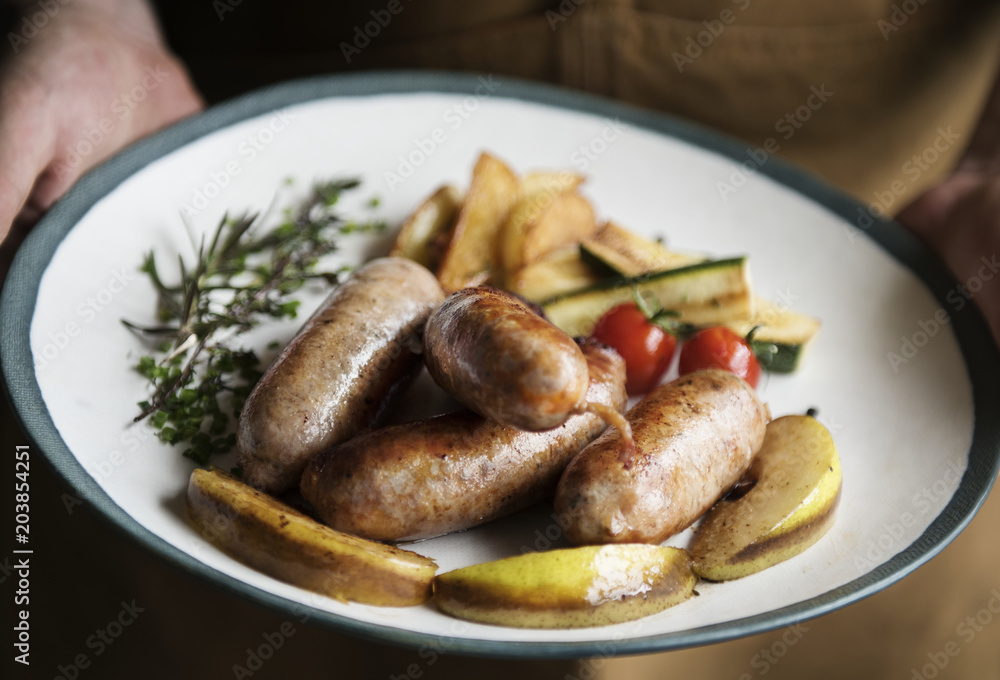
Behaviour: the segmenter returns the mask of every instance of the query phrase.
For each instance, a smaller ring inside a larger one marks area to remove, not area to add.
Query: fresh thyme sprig
[[[141,410],[135,422],[150,416],[159,438],[168,443],[190,443],[184,454],[204,465],[211,454],[230,450],[236,442],[230,426],[260,375],[258,356],[251,350],[231,348],[228,343],[266,318],[295,318],[300,301],[290,297],[310,279],[322,279],[334,285],[347,268],[332,272],[315,272],[319,259],[338,249],[338,236],[384,230],[384,221],[348,221],[334,209],[342,193],[360,186],[356,178],[315,183],[308,199],[296,210],[286,209],[278,226],[259,234],[261,215],[246,213],[236,217],[224,216],[208,243],[202,238],[193,268],[178,257],[179,284],[166,285],[153,252],[147,254],[141,267],[157,291],[157,326],[148,327],[121,320],[126,327],[147,340],[158,341],[157,353],[143,356],[135,368],[151,383],[152,396],[138,404]]]

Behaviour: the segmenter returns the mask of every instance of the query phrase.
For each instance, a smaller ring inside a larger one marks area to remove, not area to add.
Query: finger
[[[92,167],[98,164],[117,149],[115,148],[98,150],[88,158],[77,163],[73,163],[64,155],[56,154],[49,166],[43,170],[37,178],[22,210],[38,214],[43,214],[85,173]]]
[[[193,87],[183,66],[168,58],[160,69],[167,73],[166,82],[154,91],[143,108],[139,109],[129,118],[128,123],[115,129],[116,137],[109,136],[106,143],[95,147],[92,153],[81,156],[72,153],[65,137],[57,139],[58,144],[48,166],[37,179],[28,199],[27,206],[40,213],[47,211],[82,175],[114,154],[123,146],[166,125],[171,124],[200,110],[205,106],[201,96]]]
[[[43,173],[53,157],[55,149],[55,135],[51,121],[51,113],[47,105],[48,93],[28,78],[10,70],[3,79],[4,95],[0,101],[0,240],[6,237],[14,221],[28,200],[37,178]]]
[[[939,184],[929,189],[906,206],[896,215],[895,219],[909,228],[926,242],[936,247],[940,247],[942,239],[946,237],[945,226],[951,213],[960,200],[980,186],[983,180],[981,176],[975,173],[957,172]]]
[[[33,226],[37,218],[27,219],[19,216],[14,222],[4,239],[0,241],[0,287],[4,283],[6,276],[15,255],[19,247]]]

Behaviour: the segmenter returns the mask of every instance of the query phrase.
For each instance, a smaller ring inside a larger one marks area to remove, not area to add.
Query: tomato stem
[[[682,314],[675,310],[664,310],[657,298],[653,297],[651,302],[642,294],[636,285],[633,289],[633,297],[636,305],[649,322],[655,325],[671,335],[682,337],[689,335],[697,329],[694,325],[677,320]]]

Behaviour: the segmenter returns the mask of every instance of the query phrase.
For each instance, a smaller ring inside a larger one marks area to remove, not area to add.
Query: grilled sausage
[[[310,462],[302,478],[301,491],[325,523],[336,529],[376,540],[391,541],[424,538],[469,528],[513,512],[551,495],[563,468],[580,449],[603,431],[606,424],[595,413],[576,414],[560,427],[544,432],[528,432],[507,427],[466,410],[419,421],[376,430],[324,451]],[[624,361],[612,350],[593,341],[583,341],[583,351],[590,368],[588,398],[622,413],[626,404]]]
[[[636,449],[629,452],[617,430],[610,429],[580,452],[568,466],[558,484],[555,500],[556,515],[569,540],[577,544],[623,543],[628,542],[658,543],[689,526],[742,477],[762,445],[768,413],[753,388],[731,373],[712,368],[687,375],[659,388],[625,414],[631,425]]]
[[[531,431],[542,431],[562,424],[585,405],[588,380],[587,364],[579,348],[568,335],[539,315],[527,304],[509,293],[486,287],[463,289],[449,296],[428,320],[425,335],[425,364],[437,383],[473,411],[508,426]]]
[[[425,321],[444,296],[434,276],[419,264],[400,258],[381,258],[366,264],[333,292],[264,374],[249,396],[240,415],[237,443],[244,481],[264,491],[279,493],[297,485],[308,458],[326,447],[345,440],[371,425],[393,395],[401,391],[420,370],[421,334]]]

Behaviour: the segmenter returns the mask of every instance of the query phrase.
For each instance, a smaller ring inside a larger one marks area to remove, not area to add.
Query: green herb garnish
[[[204,465],[212,454],[230,450],[236,442],[231,425],[261,373],[258,358],[252,350],[230,348],[234,338],[267,318],[296,318],[299,301],[290,298],[309,279],[322,279],[335,285],[347,267],[334,272],[315,272],[319,258],[336,251],[339,235],[384,231],[384,221],[349,221],[333,210],[343,192],[360,186],[356,178],[315,183],[308,199],[297,209],[284,209],[279,225],[259,235],[261,215],[224,216],[207,245],[203,237],[193,268],[178,257],[179,283],[171,287],[163,281],[153,251],[146,256],[140,270],[148,275],[157,292],[157,327],[139,326],[123,319],[123,324],[141,337],[158,342],[156,352],[140,358],[136,369],[149,380],[153,393],[149,400],[138,403],[141,410],[135,421],[149,417],[161,440],[170,444],[189,443],[184,455]]]

